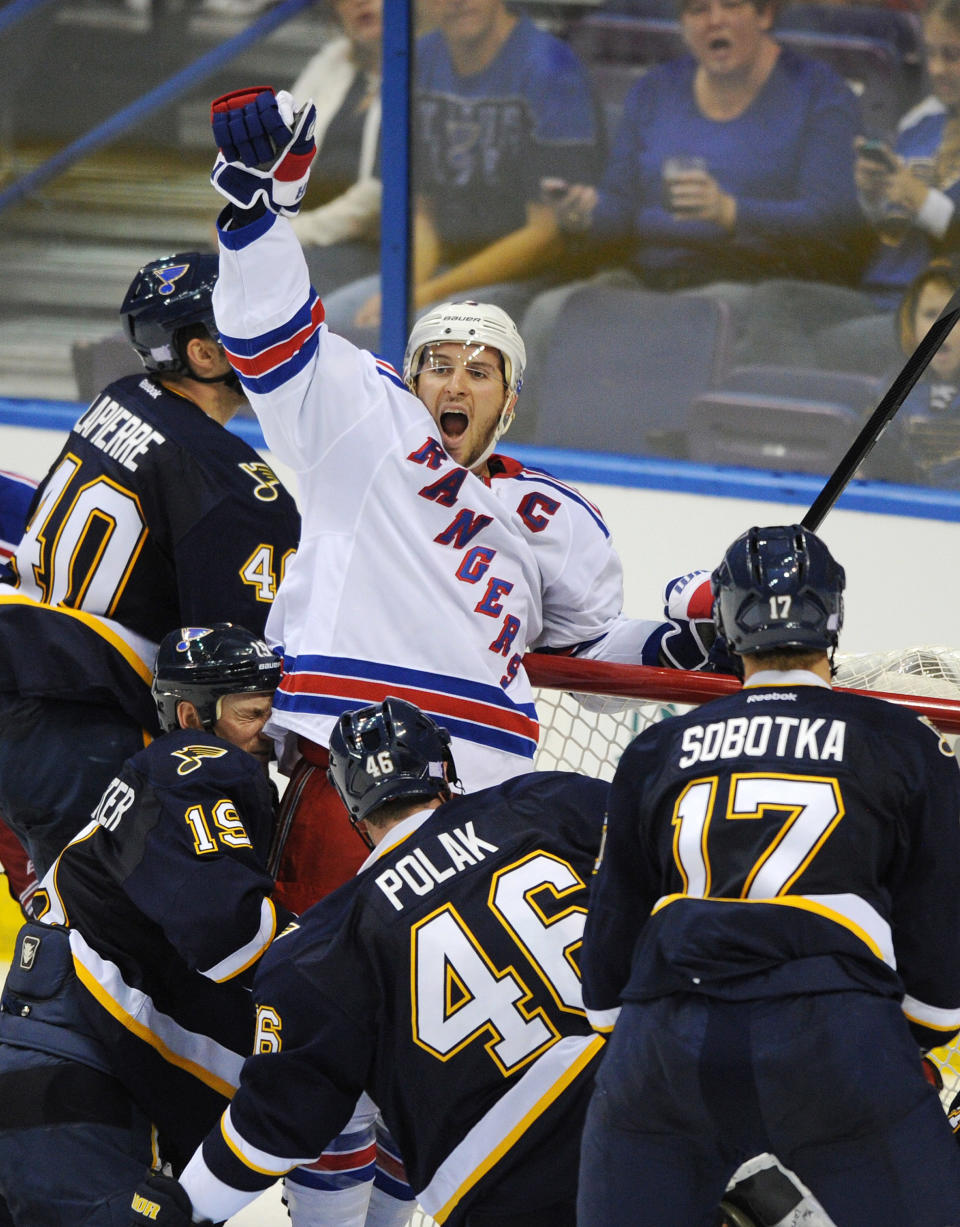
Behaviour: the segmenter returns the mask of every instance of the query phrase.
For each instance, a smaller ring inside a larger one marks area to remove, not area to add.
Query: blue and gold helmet
[[[355,824],[385,802],[400,799],[427,799],[448,794],[450,783],[457,783],[448,732],[416,706],[398,698],[388,697],[383,702],[344,713],[333,728],[330,739],[328,777],[342,800]]]
[[[182,627],[169,632],[160,643],[155,663],[152,690],[161,727],[165,733],[178,728],[177,706],[182,700],[194,703],[204,729],[211,729],[219,717],[221,699],[229,694],[271,692],[280,684],[282,663],[263,640],[241,626],[225,622],[205,627]]]
[[[754,527],[736,539],[727,551],[719,567],[712,573],[713,612],[718,634],[730,650],[740,656],[791,648],[827,651],[836,647],[843,618],[844,569],[836,562],[820,538],[799,524],[788,526]]]
[[[191,374],[177,334],[189,325],[202,324],[214,340],[219,340],[212,307],[212,293],[219,271],[218,257],[214,254],[185,252],[152,261],[139,270],[126,293],[120,312],[124,331],[148,371]]]

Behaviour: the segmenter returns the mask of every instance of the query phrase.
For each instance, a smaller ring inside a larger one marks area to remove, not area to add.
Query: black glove
[[[743,679],[743,665],[742,658],[730,651],[726,639],[718,633],[710,647],[706,665],[702,671],[732,675]]]
[[[151,1173],[142,1181],[133,1194],[128,1227],[143,1227],[146,1223],[154,1227],[196,1227],[192,1216],[192,1205],[184,1188],[176,1179],[157,1173]],[[209,1219],[200,1221],[212,1227]]]

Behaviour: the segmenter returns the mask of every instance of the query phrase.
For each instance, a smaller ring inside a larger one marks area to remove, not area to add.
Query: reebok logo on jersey
[[[755,703],[769,700],[778,701],[785,701],[796,702],[798,695],[791,693],[780,693],[775,692],[771,693],[756,694],[747,696],[746,703]]]

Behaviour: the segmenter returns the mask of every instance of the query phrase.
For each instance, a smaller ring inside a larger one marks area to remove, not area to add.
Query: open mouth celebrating
[[[468,429],[470,419],[464,410],[453,408],[447,408],[441,411],[439,424],[445,438],[455,441],[461,439]]]

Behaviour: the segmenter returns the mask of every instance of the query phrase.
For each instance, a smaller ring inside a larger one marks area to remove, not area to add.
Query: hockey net
[[[708,700],[739,689],[739,682],[731,677],[536,655],[527,658],[527,669],[534,684],[541,729],[535,767],[545,770],[568,769],[611,779],[623,748],[639,733],[653,723]],[[896,700],[927,717],[953,740],[960,732],[960,650],[926,646],[868,654],[838,656],[836,684],[840,688],[862,690]]]
[[[542,770],[571,770],[611,779],[624,748],[649,725],[710,699],[738,690],[741,683],[729,677],[533,654],[525,662],[535,693],[541,728],[535,767]],[[835,684],[840,688],[865,691],[902,703],[931,720],[957,749],[960,732],[960,651],[935,645],[859,655],[838,655]],[[960,1088],[960,1041],[930,1053],[943,1077],[942,1099],[946,1108]],[[433,1221],[418,1208],[411,1227],[432,1227]]]

